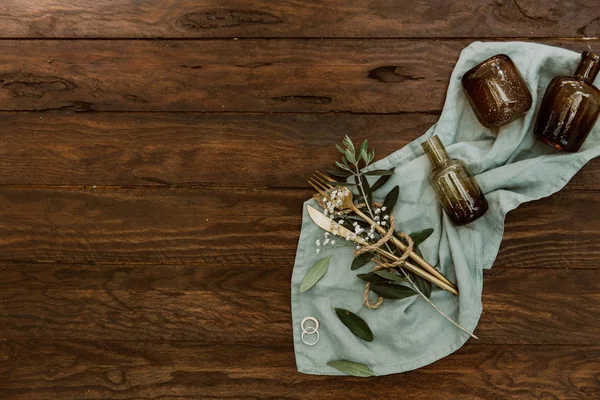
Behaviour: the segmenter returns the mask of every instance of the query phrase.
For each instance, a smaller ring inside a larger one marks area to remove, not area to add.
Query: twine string
[[[370,260],[375,262],[376,266],[373,268],[373,272],[384,269],[391,270],[397,267],[402,267],[408,258],[413,249],[413,241],[410,236],[403,232],[397,232],[397,235],[408,243],[406,250],[403,253],[396,261],[384,261],[380,258],[374,257]],[[390,227],[382,237],[375,243],[361,247],[361,248],[355,251],[355,256],[368,252],[373,252],[373,253],[383,246],[393,237],[394,233],[395,220],[392,214],[390,216]],[[364,305],[370,309],[377,309],[383,304],[383,297],[379,296],[375,303],[370,302],[369,297],[371,290],[371,282],[367,282],[365,288],[363,299]]]
[[[409,235],[403,232],[397,232],[396,234],[407,242],[407,247],[401,256],[396,261],[384,261],[380,258],[374,256],[370,261],[377,263],[372,272],[384,269],[390,270],[398,267],[402,267],[405,263],[413,249],[413,240]],[[393,215],[389,213],[389,228],[376,243],[365,245],[358,249],[354,253],[355,257],[368,252],[376,253],[378,249],[387,244],[394,234],[395,219]],[[364,305],[370,309],[377,309],[382,305],[384,298],[379,296],[375,303],[370,302],[369,297],[371,290],[371,282],[367,282],[365,288],[363,299]],[[320,196],[316,195],[314,197],[320,206],[325,209],[325,205]],[[353,210],[348,209],[339,211],[343,215],[349,214]],[[374,207],[382,208],[382,203],[373,202]]]

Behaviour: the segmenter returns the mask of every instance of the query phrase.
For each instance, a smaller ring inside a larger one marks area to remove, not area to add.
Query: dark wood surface
[[[467,0],[415,2],[411,0],[373,0],[369,1],[341,0],[322,1],[316,0],[290,1],[248,0],[207,0],[200,2],[193,0],[158,0],[146,2],[135,0],[80,0],[73,4],[55,0],[21,0],[0,5],[2,37],[36,38],[143,38],[302,37],[334,37],[338,38],[357,37],[382,38],[389,37],[478,37],[493,38],[516,37],[595,37],[600,33],[597,3],[593,1],[564,1],[538,2],[523,0],[491,0],[471,1]]]
[[[279,39],[246,39],[237,40],[2,40],[0,49],[4,62],[0,67],[0,111],[159,111],[180,112],[184,111],[221,112],[369,113],[374,114],[420,112],[436,114],[442,107],[450,74],[460,53],[474,39]],[[597,44],[598,40],[539,39],[539,42],[580,51]]]
[[[480,338],[444,359],[414,372],[371,379],[301,375],[295,370],[290,312],[290,280],[299,231],[302,202],[312,194],[305,182],[314,169],[326,169],[336,154],[334,146],[345,133],[356,139],[368,138],[380,158],[414,140],[438,119],[451,70],[461,50],[473,40],[527,40],[574,49],[600,49],[600,4],[597,0],[563,2],[495,1],[226,1],[156,0],[82,1],[24,0],[0,3],[0,307],[0,399],[345,399],[600,399],[600,161],[591,161],[559,194],[524,205],[507,215],[505,236],[493,269],[484,273],[483,315],[476,332]]]

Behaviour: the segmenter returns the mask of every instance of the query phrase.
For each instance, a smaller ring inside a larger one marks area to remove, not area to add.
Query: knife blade
[[[347,228],[337,223],[330,218],[326,216],[313,207],[309,205],[307,207],[309,215],[315,224],[324,230],[333,234],[360,244],[365,244],[365,240],[359,237],[355,239],[352,238],[353,232]]]

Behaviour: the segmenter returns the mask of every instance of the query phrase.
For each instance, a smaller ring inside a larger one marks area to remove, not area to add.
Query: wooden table
[[[558,194],[523,206],[508,215],[503,244],[493,269],[485,273],[482,317],[474,340],[452,355],[418,371],[371,379],[302,375],[295,370],[290,313],[290,279],[299,231],[302,202],[312,194],[305,181],[314,169],[326,169],[337,154],[334,146],[346,133],[358,141],[366,137],[382,157],[415,139],[438,119],[451,71],[461,50],[473,40],[529,40],[576,50],[600,49],[599,0],[537,3],[526,1],[366,1],[99,0],[20,0],[0,3],[0,399],[361,399],[600,399],[600,162],[591,162]]]

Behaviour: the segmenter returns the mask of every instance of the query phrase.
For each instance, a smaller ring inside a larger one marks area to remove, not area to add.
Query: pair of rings
[[[320,335],[318,330],[319,326],[319,323],[317,319],[309,316],[304,318],[301,323],[302,333],[301,339],[303,343],[309,346],[313,346],[317,344],[320,338]],[[307,341],[306,336],[316,335],[316,340],[312,341]],[[306,324],[311,321],[315,324]]]

